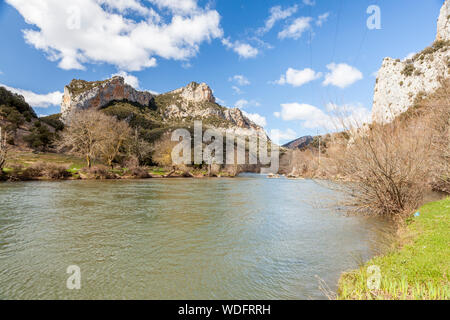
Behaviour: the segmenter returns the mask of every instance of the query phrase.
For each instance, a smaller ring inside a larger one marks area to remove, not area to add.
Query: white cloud
[[[226,105],[226,101],[223,100],[217,97],[215,97],[216,101],[219,105],[225,106]]]
[[[330,14],[331,13],[327,12],[319,16],[317,20],[316,21],[316,25],[320,27],[327,21]]]
[[[28,104],[33,107],[40,108],[47,108],[50,106],[56,106],[61,104],[63,93],[58,91],[53,92],[46,94],[38,94],[28,90],[21,89],[10,87],[1,83],[0,86],[4,87],[8,90],[12,92],[23,96]]]
[[[274,82],[281,85],[288,84],[289,84],[295,87],[299,87],[307,83],[315,80],[320,78],[323,75],[320,73],[318,73],[313,70],[309,68],[303,69],[305,70],[298,70],[291,68],[289,68],[286,73],[286,75],[282,75],[280,79]]]
[[[249,44],[238,41],[232,42],[229,39],[226,38],[222,39],[222,43],[227,49],[231,49],[235,52],[241,57],[245,59],[252,58],[256,57],[258,55],[259,51],[258,49],[253,47]]]
[[[265,21],[265,26],[259,29],[258,30],[257,32],[261,35],[268,32],[269,31],[274,27],[275,23],[281,20],[283,20],[291,16],[296,13],[298,9],[298,5],[294,5],[283,10],[281,6],[276,6],[269,9],[270,14],[269,18]]]
[[[198,10],[197,1],[195,0],[148,0],[152,3],[156,4],[159,8],[163,9],[166,8],[173,12],[173,13],[182,14],[190,13],[194,12]]]
[[[413,58],[416,54],[415,52],[412,52],[408,54],[403,60],[404,61],[408,60]]]
[[[235,104],[236,107],[240,109],[243,109],[247,107],[259,107],[260,105],[260,103],[254,100],[248,101],[244,99],[239,99]]]
[[[313,0],[303,0],[303,3],[306,5],[313,6],[315,5],[315,1]]]
[[[281,117],[281,113],[279,112],[275,112],[273,113],[276,118],[280,118]]]
[[[340,130],[361,125],[369,121],[371,116],[371,112],[360,104],[353,105],[349,104],[340,106],[330,103],[326,105],[328,114],[317,107],[307,104],[293,103],[281,104],[282,109],[280,113],[281,118],[286,121],[302,121],[303,127],[311,129],[322,128],[328,130]]]
[[[344,63],[338,64],[332,63],[326,66],[331,72],[325,75],[325,79],[323,83],[324,87],[331,84],[340,88],[345,88],[362,79],[363,79],[363,74],[356,68],[351,66]]]
[[[311,28],[311,24],[312,18],[310,17],[300,17],[293,21],[293,23],[287,26],[280,33],[279,31],[278,38],[280,39],[291,38],[296,40],[300,38],[305,31]]]
[[[267,124],[266,118],[265,117],[260,115],[256,113],[251,114],[244,111],[242,111],[245,116],[252,121],[258,125],[262,127],[265,127]]]
[[[284,131],[279,129],[272,129],[270,132],[270,136],[271,140],[281,142],[288,142],[298,138],[298,134],[293,130],[289,128],[285,130]]]
[[[222,37],[223,32],[220,26],[220,14],[214,10],[198,8],[196,1],[150,0],[161,8],[168,8],[174,15],[169,19],[163,19],[151,8],[136,0],[33,0],[6,0],[9,4],[16,8],[32,28],[24,30],[24,37],[27,43],[46,53],[50,61],[58,61],[58,66],[63,69],[84,69],[85,63],[107,63],[117,66],[119,70],[136,71],[149,67],[156,66],[156,57],[178,60],[185,60],[196,55],[201,43]],[[126,15],[129,10],[133,11],[133,15]]]
[[[248,101],[244,99],[239,99],[241,100],[238,100],[235,104],[236,107],[240,109],[241,109],[245,108],[248,104],[249,103]]]
[[[125,82],[131,86],[136,89],[140,89],[139,80],[137,77],[127,73],[123,71],[121,71],[117,73],[112,75],[112,77],[116,76],[120,76],[124,78]]]
[[[233,81],[235,82],[239,85],[241,86],[245,86],[250,85],[250,82],[245,76],[241,75],[234,75],[234,76],[229,78],[230,83],[231,82]]]
[[[232,88],[235,93],[236,94],[238,94],[239,95],[244,93],[240,88],[236,86],[232,86]]]

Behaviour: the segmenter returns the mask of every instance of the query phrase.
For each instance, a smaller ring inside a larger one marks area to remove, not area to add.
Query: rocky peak
[[[207,84],[203,83],[199,84],[195,82],[192,82],[185,87],[173,91],[173,93],[178,94],[187,102],[208,102],[215,103],[215,98],[211,89]]]
[[[450,0],[446,0],[442,8],[438,19],[437,34],[436,41],[429,47],[418,53],[411,59],[403,61],[399,59],[385,58],[381,68],[378,72],[374,95],[372,114],[372,119],[374,122],[381,123],[391,122],[393,119],[413,106],[417,98],[422,94],[431,94],[441,87],[441,79],[449,78],[450,70]]]
[[[73,80],[69,85],[64,88],[64,94],[61,106],[62,120],[68,122],[70,117],[75,111],[91,108],[99,109],[105,106],[112,101],[127,101],[145,106],[149,106],[154,97],[148,92],[142,92],[136,90],[125,82],[123,77],[116,76],[112,78],[102,81],[98,81],[90,82],[82,80]]]
[[[444,4],[441,9],[439,19],[438,17],[437,30],[437,35],[436,40],[450,40],[450,0],[446,0]]]

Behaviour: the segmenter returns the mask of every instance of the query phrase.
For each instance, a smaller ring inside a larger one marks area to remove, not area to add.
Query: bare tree
[[[8,154],[7,137],[6,130],[4,133],[1,126],[0,128],[0,175],[3,171],[3,169],[6,163],[7,158]]]
[[[140,166],[142,164],[151,157],[151,152],[152,154],[153,149],[150,143],[149,143],[140,137],[138,128],[135,128],[131,138],[128,144],[127,143],[129,155],[130,154],[136,157],[139,162]]]
[[[98,111],[92,110],[83,110],[85,111],[80,111],[74,114],[71,120],[70,125],[65,128],[61,135],[61,139],[59,145],[59,149],[63,150],[67,150],[68,153],[84,157],[86,160],[88,168],[91,168],[94,160],[99,156],[101,143],[104,138],[104,134],[101,128],[103,123],[109,121],[110,117]]]
[[[113,168],[113,164],[114,160],[118,157],[125,145],[131,138],[131,129],[127,122],[118,120],[112,117],[109,117],[99,124],[100,138],[100,142],[98,145],[99,154],[107,164],[109,167]]]

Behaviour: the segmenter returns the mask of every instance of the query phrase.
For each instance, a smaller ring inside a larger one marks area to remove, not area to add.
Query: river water
[[[341,272],[357,267],[357,260],[367,259],[374,255],[381,240],[379,231],[387,228],[386,222],[360,217],[348,217],[328,206],[337,195],[315,182],[306,180],[267,179],[258,175],[248,175],[233,179],[157,179],[130,181],[85,181],[0,183],[0,299],[325,299],[326,295],[319,288],[319,279],[323,280],[331,291],[335,290]],[[77,265],[81,271],[81,290],[69,290],[66,286],[69,265]]]

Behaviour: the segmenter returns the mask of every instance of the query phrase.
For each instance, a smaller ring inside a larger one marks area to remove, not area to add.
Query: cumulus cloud
[[[12,92],[23,96],[28,104],[33,107],[40,108],[47,108],[53,106],[60,105],[62,100],[63,93],[58,91],[53,92],[46,94],[38,94],[31,91],[17,88],[10,87],[6,85],[0,83],[0,86],[4,87],[8,90]]]
[[[282,31],[278,33],[278,38],[281,39],[291,38],[296,40],[300,38],[304,32],[311,28],[311,23],[313,19],[310,17],[302,17],[295,19],[291,24],[285,27]]]
[[[278,21],[283,20],[291,16],[296,13],[298,9],[298,5],[294,5],[294,6],[284,9],[280,6],[271,7],[269,11],[270,15],[266,21],[265,26],[259,29],[258,29],[257,33],[261,35],[271,30]]]
[[[303,127],[310,129],[320,128],[328,130],[341,130],[343,129],[362,125],[370,120],[371,114],[369,110],[365,108],[360,104],[352,105],[349,104],[340,106],[335,104],[327,103],[327,113],[315,106],[307,104],[295,103],[281,104],[282,109],[279,114],[282,119],[286,121],[302,121]]]
[[[297,138],[298,138],[298,134],[293,130],[289,128],[285,130],[276,129],[272,129],[269,134],[270,138],[274,141],[278,141],[282,143],[291,141]]]
[[[117,73],[112,75],[112,77],[116,76],[120,76],[124,78],[125,83],[129,84],[131,86],[136,89],[140,89],[139,79],[137,77],[127,73],[123,71],[121,71]]]
[[[320,27],[327,21],[330,14],[331,13],[327,12],[321,15],[319,15],[318,19],[316,21],[316,25]]]
[[[326,74],[325,79],[323,83],[324,86],[332,85],[336,86],[340,88],[345,88],[349,86],[358,81],[363,79],[363,74],[356,68],[344,63],[338,64],[332,63],[326,66],[331,72]]]
[[[306,5],[313,6],[315,5],[315,1],[313,0],[303,0],[303,3]]]
[[[249,119],[258,125],[262,127],[265,127],[267,124],[266,118],[265,117],[260,115],[256,113],[248,113],[244,111],[243,110],[243,114]]]
[[[229,78],[230,83],[231,82],[235,82],[239,85],[241,86],[245,86],[250,85],[250,82],[245,76],[241,75],[234,75],[234,76]]]
[[[247,43],[245,43],[238,41],[233,42],[228,39],[229,38],[226,38],[222,39],[222,44],[228,49],[230,49],[237,53],[240,57],[245,59],[252,58],[256,57],[258,55],[259,51],[258,49],[254,47]]]
[[[291,68],[289,68],[286,73],[286,74],[281,76],[281,78],[274,83],[282,85],[286,84],[289,84],[295,87],[299,87],[307,83],[315,80],[320,78],[323,75],[320,73],[318,73],[313,70],[309,68],[307,68],[303,70],[298,70]]]
[[[197,1],[195,0],[148,0],[152,3],[155,4],[161,9],[167,9],[173,12],[173,13],[182,14],[190,13],[194,12],[198,10]],[[129,1],[127,0],[121,0],[124,1]]]
[[[220,24],[220,14],[215,10],[199,8],[195,0],[150,0],[151,3],[161,9],[167,8],[173,15],[170,19],[163,19],[152,7],[144,6],[144,2],[133,0],[7,0],[9,4],[16,8],[32,28],[23,31],[26,42],[45,53],[51,61],[58,61],[58,66],[63,69],[84,69],[86,63],[107,63],[117,66],[119,70],[136,71],[157,65],[156,57],[178,60],[186,60],[198,54],[200,44],[224,36]],[[134,15],[127,15],[130,10]]]
[[[243,109],[247,107],[259,107],[260,105],[260,103],[254,100],[249,101],[245,99],[239,99],[235,104],[236,107],[240,109]]]

